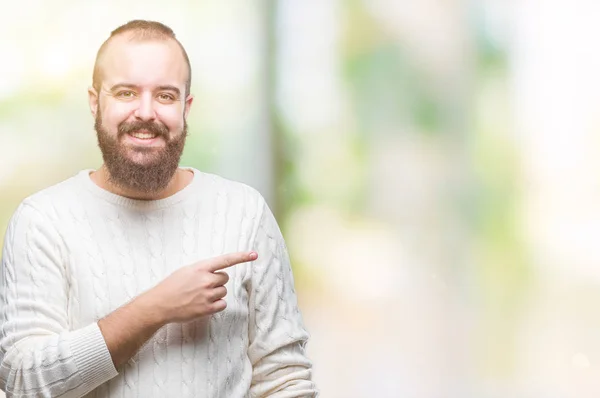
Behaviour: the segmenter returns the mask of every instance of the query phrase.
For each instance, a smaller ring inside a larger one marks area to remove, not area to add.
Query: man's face
[[[112,182],[121,187],[149,193],[156,192],[166,187],[177,169],[187,134],[186,120],[192,100],[192,96],[186,97],[187,65],[179,47],[173,40],[155,41],[130,41],[125,37],[114,37],[102,58],[102,77],[100,91],[90,90],[90,106],[95,117],[95,126],[101,151]]]

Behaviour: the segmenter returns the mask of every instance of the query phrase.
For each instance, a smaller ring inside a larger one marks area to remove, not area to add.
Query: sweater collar
[[[80,171],[75,178],[90,192],[95,196],[119,206],[135,209],[144,210],[153,210],[167,208],[188,198],[200,183],[202,173],[194,168],[188,167],[181,167],[181,169],[193,171],[194,175],[192,181],[184,188],[167,198],[155,200],[147,200],[133,199],[115,194],[98,186],[90,179],[90,173],[96,170],[91,169],[87,169]]]

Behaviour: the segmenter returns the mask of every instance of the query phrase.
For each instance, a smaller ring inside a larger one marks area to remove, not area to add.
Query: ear
[[[184,119],[188,120],[187,119],[192,103],[194,99],[193,95],[189,94],[191,95],[188,95],[185,101],[184,108]]]
[[[98,98],[99,94],[93,87],[89,87],[88,90],[88,99],[90,110],[95,120],[97,112],[98,108]]]

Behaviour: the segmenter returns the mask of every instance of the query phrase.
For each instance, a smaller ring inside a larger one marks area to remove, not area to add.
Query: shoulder
[[[46,224],[57,224],[61,218],[65,216],[77,201],[82,199],[82,194],[78,192],[79,188],[76,182],[78,176],[74,176],[55,184],[40,190],[26,197],[21,201],[12,215],[8,224],[8,230],[14,230],[19,224],[36,225],[36,229]]]
[[[64,209],[68,209],[76,199],[82,196],[75,191],[77,188],[73,181],[75,176],[68,179],[33,193],[22,200],[12,215],[8,223],[5,236],[5,247],[11,243],[13,244],[27,238],[44,236],[47,237],[57,237],[57,226],[65,213]]]
[[[194,170],[195,174],[200,177],[201,181],[199,185],[199,196],[202,198],[211,197],[225,205],[229,206],[241,206],[250,209],[254,208],[260,211],[266,204],[264,197],[257,189],[247,184],[220,176],[215,174]]]
[[[17,212],[37,213],[39,215],[51,219],[57,219],[62,212],[69,209],[76,202],[82,198],[79,185],[77,182],[79,175],[74,176],[36,192],[23,199],[18,208]]]

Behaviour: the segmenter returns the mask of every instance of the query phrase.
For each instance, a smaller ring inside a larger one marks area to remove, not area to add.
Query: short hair
[[[173,40],[177,43],[181,50],[188,69],[188,77],[186,81],[186,96],[190,94],[191,78],[191,65],[186,51],[182,44],[177,39],[173,30],[169,27],[157,21],[141,20],[132,20],[112,31],[109,37],[101,46],[98,51],[95,62],[93,72],[93,87],[99,92],[102,76],[101,65],[100,61],[110,42],[113,37],[124,34],[129,34],[130,39],[136,41],[165,40]]]

